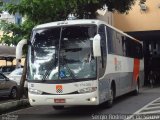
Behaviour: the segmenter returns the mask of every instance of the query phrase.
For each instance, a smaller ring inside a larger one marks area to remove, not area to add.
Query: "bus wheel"
[[[133,92],[134,95],[138,95],[139,93],[139,81],[137,81],[135,90]]]
[[[113,103],[115,95],[115,90],[113,84],[110,89],[110,98],[107,102],[107,107],[109,107],[109,108],[113,106]]]
[[[52,107],[56,110],[61,110],[65,107],[63,106],[54,106]]]

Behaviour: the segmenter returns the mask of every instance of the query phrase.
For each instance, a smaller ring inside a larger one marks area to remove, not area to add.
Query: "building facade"
[[[7,11],[3,11],[0,15],[0,20],[3,20],[17,24],[21,24],[22,20],[22,16],[18,13],[17,13],[14,15],[10,15]],[[17,4],[19,1],[20,0],[1,0],[5,3],[3,4],[8,3]],[[2,5],[1,7],[3,7]]]

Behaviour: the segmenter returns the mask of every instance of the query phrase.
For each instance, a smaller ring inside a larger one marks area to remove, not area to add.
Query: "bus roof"
[[[90,24],[96,24],[97,25],[104,24],[109,27],[122,34],[126,36],[127,37],[131,38],[133,40],[138,42],[142,44],[140,41],[134,38],[120,30],[110,25],[103,21],[95,19],[80,19],[78,20],[72,20],[60,21],[47,23],[35,26],[33,29],[34,30],[35,29],[39,29],[53,27],[58,26],[56,27],[61,26],[66,26],[75,25]]]
[[[36,26],[34,29],[44,28],[49,27],[51,27],[58,26],[56,27],[61,26],[65,26],[74,25],[89,24],[97,24],[101,21],[97,20],[84,19],[80,19],[78,20],[72,20],[60,21],[47,23]]]

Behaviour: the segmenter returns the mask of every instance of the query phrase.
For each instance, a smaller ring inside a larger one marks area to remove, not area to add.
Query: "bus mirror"
[[[22,49],[25,44],[27,44],[27,40],[25,39],[23,39],[17,44],[16,49],[16,59],[21,59],[22,57]]]
[[[97,34],[93,39],[93,53],[94,57],[100,57],[101,55],[101,47],[100,40],[101,38],[99,34]]]

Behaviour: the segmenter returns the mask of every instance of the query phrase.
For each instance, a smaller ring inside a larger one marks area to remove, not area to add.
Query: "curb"
[[[20,107],[26,107],[30,105],[28,99],[22,99],[20,100],[12,101],[0,104],[0,114],[3,112],[9,111],[13,109],[16,109]]]

